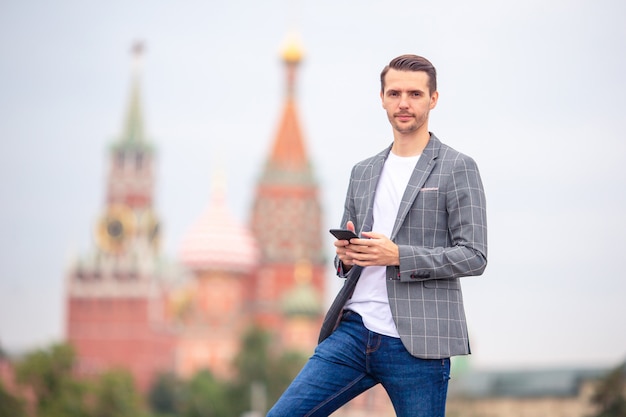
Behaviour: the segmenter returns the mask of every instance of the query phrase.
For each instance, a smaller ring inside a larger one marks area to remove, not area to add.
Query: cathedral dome
[[[281,309],[284,314],[288,316],[300,316],[317,317],[322,311],[322,306],[317,292],[311,283],[312,277],[312,268],[310,262],[303,259],[296,263],[294,270],[295,285],[291,290],[285,293],[281,301]]]
[[[307,283],[298,285],[290,291],[286,293],[281,302],[281,311],[288,316],[295,316],[318,317],[322,312],[322,307],[318,297],[313,286]]]
[[[180,252],[180,260],[184,265],[192,270],[222,270],[234,272],[247,273],[258,264],[260,255],[257,243],[250,230],[236,220],[228,208],[225,200],[223,184],[219,184],[215,189],[209,206],[183,239]]]

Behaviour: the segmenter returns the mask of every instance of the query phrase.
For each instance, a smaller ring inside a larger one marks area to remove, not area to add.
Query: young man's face
[[[382,104],[387,113],[388,118],[394,130],[402,134],[410,134],[416,132],[428,131],[428,121],[429,111],[436,106],[438,95],[437,91],[430,93],[428,85],[429,75],[422,71],[401,71],[390,69],[385,76],[385,85],[384,90],[381,94]]]

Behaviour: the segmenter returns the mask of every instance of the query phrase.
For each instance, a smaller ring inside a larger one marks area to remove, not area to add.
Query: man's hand
[[[346,257],[350,258],[353,264],[364,267],[369,266],[380,266],[399,265],[399,249],[397,245],[386,236],[382,234],[373,232],[362,232],[363,239],[351,239],[350,244],[345,247],[346,251],[345,253]]]
[[[337,256],[344,266],[346,271],[350,269],[352,265],[364,266],[378,266],[399,265],[399,247],[383,234],[372,232],[363,232],[361,240],[354,238],[349,241],[345,240],[336,240],[335,243]],[[348,221],[345,227],[349,230],[356,231],[352,221]]]
[[[336,252],[337,256],[342,263],[344,267],[345,272],[349,271],[354,264],[352,258],[346,254],[347,248],[350,244],[350,241],[346,240],[335,240],[334,244],[336,248]],[[348,221],[346,224],[346,229],[350,230],[355,233],[355,227],[352,221]],[[355,238],[350,240],[356,240]]]

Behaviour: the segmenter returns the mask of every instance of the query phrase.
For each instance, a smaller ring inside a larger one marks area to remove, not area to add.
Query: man
[[[381,73],[381,100],[393,130],[393,143],[384,151],[355,165],[352,171],[346,198],[342,225],[361,237],[335,241],[338,276],[348,278],[326,316],[315,353],[269,413],[268,417],[327,416],[353,398],[379,383],[386,389],[398,417],[444,417],[451,356],[470,354],[467,330],[459,277],[483,274],[487,261],[487,239],[485,197],[478,169],[474,161],[439,141],[428,129],[429,112],[436,106],[438,98],[435,67],[425,58],[413,55],[403,55],[392,60]]]

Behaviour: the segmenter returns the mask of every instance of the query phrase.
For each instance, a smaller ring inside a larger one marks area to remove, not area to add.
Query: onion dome
[[[297,286],[290,291],[286,293],[281,304],[281,309],[284,314],[288,316],[298,316],[315,317],[321,315],[321,306],[314,288],[309,284],[302,284]]]
[[[299,38],[296,33],[290,33],[286,39],[284,43],[282,48],[281,53],[282,58],[285,63],[298,64],[302,60],[303,56],[303,49]]]
[[[228,208],[225,199],[225,190],[224,181],[218,180],[215,185],[212,199],[207,209],[189,231],[183,239],[180,252],[180,259],[183,264],[193,271],[215,270],[246,273],[258,265],[259,259],[259,250],[256,241],[251,232],[243,225],[236,220]]]

